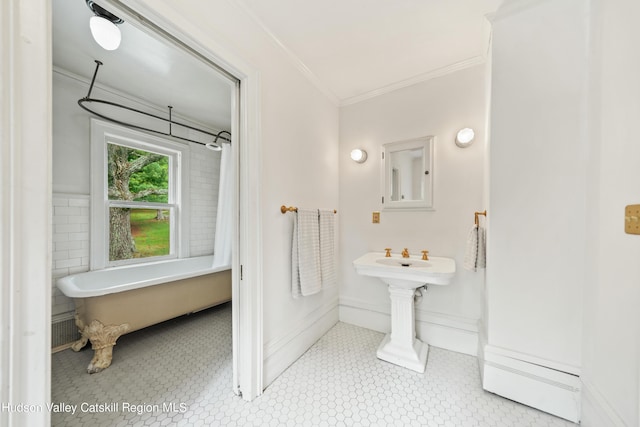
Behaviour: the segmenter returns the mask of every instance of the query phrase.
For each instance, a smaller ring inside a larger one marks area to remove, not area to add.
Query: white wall
[[[640,264],[637,259],[640,252],[640,236],[623,234],[625,205],[640,203],[638,184],[640,180],[640,145],[637,138],[637,125],[640,114],[640,80],[640,53],[635,42],[640,38],[640,30],[637,23],[640,18],[640,3],[634,0],[614,2],[599,0],[593,3],[593,60],[591,66],[591,110],[590,137],[593,147],[589,164],[589,180],[588,229],[590,243],[586,265],[588,271],[584,296],[583,375],[583,410],[582,424],[588,427],[605,425],[626,426],[640,426],[640,309]]]
[[[422,301],[416,306],[419,325],[418,336],[434,345],[476,354],[477,323],[480,313],[480,289],[484,273],[466,271],[463,266],[466,237],[474,222],[474,212],[483,210],[483,194],[485,114],[484,66],[476,66],[355,104],[342,107],[340,114],[340,205],[341,209],[340,240],[341,265],[340,316],[341,320],[377,330],[388,331],[390,306],[387,286],[377,279],[357,275],[352,265],[353,260],[370,251],[382,251],[389,246],[397,254],[406,246],[413,255],[425,249],[430,251],[430,255],[450,257],[456,260],[457,271],[453,282],[447,287],[430,286]],[[435,135],[433,176],[434,182],[434,211],[382,211],[380,224],[371,224],[372,211],[381,211],[381,160],[382,144],[419,137]],[[476,140],[469,148],[461,149],[454,142],[456,132],[462,127],[473,127],[476,132]],[[353,148],[364,148],[368,153],[368,160],[362,164],[354,163],[348,155]]]
[[[490,161],[490,203],[491,225],[488,252],[487,284],[489,295],[488,339],[491,344],[575,367],[580,367],[581,303],[584,275],[586,164],[587,145],[585,139],[586,113],[586,95],[584,90],[587,76],[585,6],[581,0],[564,0],[557,2],[545,1],[525,11],[495,21],[493,25],[493,62]]]
[[[161,1],[145,1],[161,15],[183,27],[185,32],[194,34],[212,49],[219,47],[233,52],[252,66],[260,74],[261,92],[260,96],[262,157],[261,170],[262,218],[258,218],[262,226],[264,320],[263,325],[265,369],[265,386],[300,355],[337,321],[337,287],[323,290],[320,294],[295,300],[291,296],[290,283],[291,214],[282,215],[278,208],[283,204],[312,208],[331,208],[340,210],[338,204],[338,108],[295,67],[290,59],[241,7],[237,2],[220,0],[209,2],[196,0],[178,1],[165,0]]]

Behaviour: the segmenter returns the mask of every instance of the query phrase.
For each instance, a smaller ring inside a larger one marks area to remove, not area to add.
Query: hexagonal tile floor
[[[121,337],[114,351],[114,361],[110,368],[99,374],[89,375],[84,372],[93,352],[89,349],[76,353],[68,349],[52,356],[52,402],[70,405],[52,414],[52,425],[57,426],[305,426],[428,426],[498,427],[571,426],[575,424],[486,392],[481,388],[476,358],[431,347],[426,372],[421,374],[378,360],[374,354],[383,334],[340,322],[266,389],[263,395],[252,402],[245,402],[231,391],[232,373],[231,346],[231,305],[227,304],[209,310],[176,319]]]

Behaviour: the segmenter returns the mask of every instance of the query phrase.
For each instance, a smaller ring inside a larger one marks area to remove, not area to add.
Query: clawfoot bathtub
[[[74,299],[76,310],[76,323],[82,337],[71,346],[74,351],[78,351],[91,341],[94,356],[87,369],[87,373],[97,373],[109,367],[112,361],[113,347],[120,336],[169,319],[204,309],[229,301],[231,297],[231,271],[228,266],[211,267],[213,257],[209,256],[152,264],[122,267],[78,274],[60,279],[57,284],[64,294]]]

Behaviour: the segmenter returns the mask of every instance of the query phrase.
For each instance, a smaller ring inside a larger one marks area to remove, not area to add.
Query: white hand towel
[[[294,224],[292,244],[292,294],[294,298],[315,294],[321,290],[320,254],[319,237],[319,231],[318,210],[312,210],[298,209],[298,211],[294,216]]]
[[[485,235],[485,229],[476,225],[475,224],[469,232],[467,239],[464,264],[464,268],[468,270],[475,271],[479,268],[486,268]]]
[[[335,237],[335,215],[333,210],[319,210],[320,232],[320,260],[322,284],[323,287],[332,286],[336,284],[335,253],[335,245],[334,241]]]

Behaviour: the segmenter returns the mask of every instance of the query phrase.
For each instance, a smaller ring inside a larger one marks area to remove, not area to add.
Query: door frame
[[[0,159],[0,386],[0,402],[11,405],[28,404],[43,410],[30,412],[0,411],[0,425],[48,425],[51,417],[45,406],[51,399],[51,305],[52,129],[52,41],[51,4],[49,0],[10,0],[0,2]],[[238,166],[237,195],[238,216],[235,233],[233,279],[234,327],[238,327],[237,341],[234,345],[234,360],[238,374],[237,390],[246,401],[261,395],[263,389],[262,272],[260,105],[260,74],[233,52],[216,42],[164,4],[145,5],[142,0],[129,0],[126,5],[118,0],[104,1],[143,17],[238,78],[240,82],[235,101],[237,119],[232,129]]]

